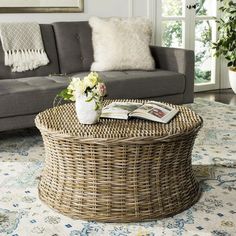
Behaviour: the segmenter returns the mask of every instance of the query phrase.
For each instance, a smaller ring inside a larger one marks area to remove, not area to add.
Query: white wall
[[[156,23],[155,16],[155,4],[156,0],[84,0],[84,13],[50,13],[18,14],[0,14],[0,22],[15,22],[34,21],[40,23],[49,23],[61,21],[79,21],[88,20],[90,16],[98,16],[105,17],[114,16],[125,17],[140,16],[149,18],[153,23],[153,44],[155,41],[155,27]]]
[[[117,16],[126,17],[134,15],[135,16],[145,16],[149,17],[149,11],[151,8],[150,3],[153,0],[84,0],[84,13],[46,13],[48,14],[43,13],[37,14],[36,13],[32,14],[0,14],[0,22],[29,21],[35,21],[41,23],[50,23],[60,21],[73,21],[88,20],[89,17],[94,15],[107,17],[110,16]]]

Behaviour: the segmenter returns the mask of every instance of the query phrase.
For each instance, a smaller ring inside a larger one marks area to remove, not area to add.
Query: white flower
[[[99,75],[95,72],[91,72],[88,76],[84,77],[84,82],[86,86],[87,87],[92,88],[96,86],[99,80]]]
[[[61,97],[65,99],[66,100],[76,101],[76,99],[84,95],[86,95],[87,99],[88,102],[93,100],[96,101],[97,107],[98,108],[102,100],[101,98],[105,96],[106,94],[106,87],[104,83],[102,81],[99,76],[96,72],[92,72],[86,76],[83,80],[78,77],[73,77],[70,83],[67,88],[62,91],[59,95]]]
[[[74,77],[73,79],[72,77],[72,80],[68,87],[68,90],[75,91],[79,91],[81,94],[85,92],[86,88],[87,88],[84,82],[84,81],[79,78]]]

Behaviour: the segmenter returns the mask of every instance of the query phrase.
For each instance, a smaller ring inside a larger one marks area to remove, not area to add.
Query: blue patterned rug
[[[101,223],[73,220],[60,214],[55,212],[42,203],[38,198],[37,191],[38,176],[40,175],[43,165],[44,150],[42,140],[39,134],[34,130],[27,130],[0,134],[0,236],[10,235],[15,236],[111,236],[196,236],[236,236],[236,107],[209,101],[198,99],[190,107],[202,116],[204,120],[204,126],[197,139],[193,152],[193,162],[196,174],[201,182],[203,193],[199,202],[189,209],[173,217],[161,220],[142,223],[121,224]]]

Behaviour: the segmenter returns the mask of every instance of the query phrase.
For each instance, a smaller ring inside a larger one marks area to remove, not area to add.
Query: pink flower
[[[97,87],[98,95],[102,97],[106,95],[107,93],[106,87],[104,83],[98,83]]]

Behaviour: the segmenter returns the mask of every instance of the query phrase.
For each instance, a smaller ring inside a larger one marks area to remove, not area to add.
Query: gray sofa
[[[12,73],[9,67],[4,66],[4,56],[1,44],[0,45],[0,131],[30,127],[34,126],[34,119],[36,114],[48,108],[52,107],[54,98],[58,92],[67,86],[70,76],[75,75],[83,76],[89,72],[91,64],[93,61],[93,50],[91,38],[91,29],[87,22],[60,22],[49,25],[41,25],[41,30],[45,48],[50,60],[49,64],[32,71],[21,73]],[[187,50],[151,46],[151,51],[156,63],[156,71],[112,71],[100,73],[106,83],[108,90],[108,98],[146,98],[156,100],[165,101],[177,104],[188,103],[193,102],[194,64],[194,55],[193,51]]]

